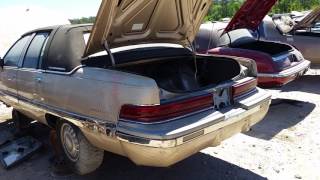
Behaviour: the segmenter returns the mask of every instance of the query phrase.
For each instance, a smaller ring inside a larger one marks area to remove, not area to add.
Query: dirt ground
[[[132,180],[137,179],[148,179],[152,180],[163,179],[195,179],[199,180],[206,179],[243,179],[247,180],[256,179],[297,179],[320,180],[320,85],[320,68],[315,66],[315,69],[310,70],[307,75],[279,90],[269,90],[273,95],[273,101],[270,111],[265,119],[260,123],[253,127],[251,131],[245,134],[239,134],[225,141],[218,147],[206,149],[179,163],[169,168],[160,168],[140,167],[135,165],[128,159],[114,155],[107,154],[103,165],[99,170],[92,174],[82,177],[75,175],[64,177],[54,177],[50,174],[51,170],[49,159],[52,153],[48,144],[48,133],[46,127],[42,126],[38,124],[34,124],[30,131],[31,135],[45,143],[44,148],[30,159],[15,167],[7,171],[0,166],[0,180],[57,179],[57,180],[90,179],[128,179]],[[0,119],[4,122],[0,123],[0,140],[6,137],[5,129],[11,124],[5,120],[10,118],[10,109],[1,105]]]

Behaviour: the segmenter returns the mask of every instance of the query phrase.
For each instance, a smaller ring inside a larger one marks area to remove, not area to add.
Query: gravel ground
[[[169,168],[160,168],[140,167],[135,165],[125,158],[114,155],[107,154],[104,164],[99,170],[92,174],[80,177],[75,175],[71,175],[66,177],[55,177],[51,176],[51,169],[49,159],[52,153],[48,144],[48,135],[46,127],[35,123],[29,133],[44,142],[44,148],[30,159],[15,167],[9,170],[5,170],[0,167],[0,179],[3,180],[9,179],[11,180],[46,179],[70,180],[77,179],[164,179],[244,179],[248,180],[255,179],[297,179],[320,180],[320,123],[319,119],[320,111],[320,68],[317,67],[309,71],[307,75],[292,83],[280,90],[269,90],[273,95],[273,101],[270,111],[264,120],[260,123],[253,127],[251,131],[245,134],[239,134],[225,141],[218,147],[206,149],[183,161]],[[10,113],[11,109],[1,105],[0,118],[3,123],[0,123],[0,139],[6,136],[5,130],[10,126],[10,122],[5,122],[6,119],[10,119]]]

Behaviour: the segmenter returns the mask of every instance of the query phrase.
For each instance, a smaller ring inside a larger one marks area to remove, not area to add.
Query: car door
[[[26,106],[28,104],[33,106],[26,108],[26,112],[30,117],[34,117],[34,119],[39,119],[39,112],[36,110],[39,108],[29,108],[32,107],[37,107],[41,105],[41,98],[39,94],[41,87],[43,72],[39,69],[41,61],[44,55],[44,48],[49,36],[49,32],[41,32],[34,34],[31,42],[27,49],[23,60],[19,66],[19,70],[17,74],[17,84],[18,90],[19,102],[22,106]]]
[[[17,105],[18,101],[17,86],[17,80],[18,66],[21,61],[26,50],[28,44],[30,43],[31,35],[27,35],[18,40],[10,49],[7,53],[4,58],[4,68],[0,72],[1,81],[0,84],[2,100],[8,104],[13,106]]]

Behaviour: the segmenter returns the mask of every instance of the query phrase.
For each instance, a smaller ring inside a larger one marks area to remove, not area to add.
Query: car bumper
[[[124,154],[134,162],[139,165],[161,167],[167,167],[180,161],[208,147],[212,147],[218,145],[222,141],[232,136],[237,133],[248,131],[253,125],[262,120],[268,111],[271,100],[271,96],[263,90],[259,89],[254,95],[238,98],[235,102],[234,107],[221,111],[208,110],[170,122],[155,124],[141,124],[123,121],[120,121],[117,128],[116,137],[120,142]]]
[[[307,60],[304,60],[304,61],[297,65],[285,70],[278,73],[271,74],[265,73],[258,73],[258,82],[259,86],[264,87],[280,87],[294,80],[303,75],[309,70],[311,62]]]

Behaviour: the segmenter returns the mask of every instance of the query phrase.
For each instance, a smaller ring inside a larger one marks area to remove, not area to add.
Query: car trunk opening
[[[239,63],[232,59],[219,57],[220,58],[214,57],[197,56],[196,58],[191,56],[184,56],[186,57],[166,58],[162,58],[149,62],[137,63],[130,65],[123,65],[115,69],[127,72],[149,77],[155,80],[160,88],[165,90],[169,92],[178,93],[184,93],[191,92],[213,87],[226,81],[231,80],[236,77],[240,74],[241,70]]]
[[[290,53],[294,50],[291,46],[285,44],[272,42],[268,41],[261,41],[258,40],[246,43],[242,43],[235,45],[231,45],[232,48],[237,48],[250,50],[262,52],[269,54],[272,58],[272,61],[268,62],[264,62],[267,67],[273,67],[272,71],[277,72],[279,72],[289,68],[299,62],[301,59],[294,54]],[[260,62],[260,73],[266,73],[269,71],[264,71],[262,67],[264,66],[263,62]],[[267,63],[272,63],[272,66],[271,64]]]
[[[188,50],[184,48],[146,48],[130,50],[113,53],[117,63],[114,67],[110,63],[110,57],[106,55],[102,56],[92,57],[81,62],[88,67],[93,67],[104,68],[136,75],[152,78],[156,83],[159,89],[160,104],[124,104],[121,109],[119,118],[126,120],[149,123],[165,121],[170,119],[208,109],[214,109],[218,110],[232,105],[234,99],[245,95],[252,92],[256,89],[257,82],[255,77],[247,77],[246,67],[241,66],[235,59],[226,57],[199,55],[195,56]]]
[[[120,119],[149,123],[157,122],[190,114],[208,109],[214,109],[219,110],[232,105],[233,99],[251,92],[256,88],[257,84],[256,78],[248,77],[244,78],[240,75],[241,67],[237,61],[229,58],[217,57],[197,56],[196,60],[191,56],[158,59],[151,62],[145,62],[128,65],[123,65],[116,70],[142,75],[154,79],[160,89],[160,95],[161,103],[158,105],[145,106],[137,105],[125,105],[121,108],[120,115]]]
[[[275,56],[280,54],[284,54],[289,52],[293,50],[290,46],[284,44],[278,43],[269,42],[263,41],[253,41],[255,42],[242,43],[244,44],[231,45],[232,48],[238,48],[251,50],[260,51],[268,54],[272,56]]]
[[[227,34],[222,35],[218,41],[218,45],[221,46],[228,46],[232,48],[237,48],[251,50],[262,52],[266,53],[274,57],[280,54],[288,53],[289,52],[293,50],[291,46],[284,44],[276,42],[268,41],[262,41],[256,38],[256,32],[251,31],[247,29],[238,29],[233,31],[232,31]]]

